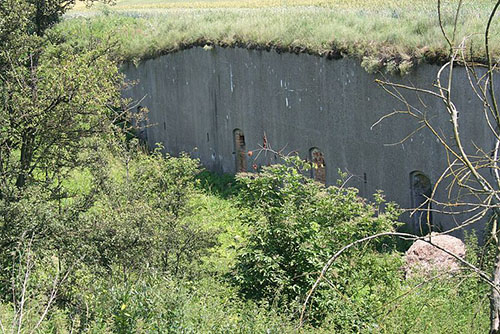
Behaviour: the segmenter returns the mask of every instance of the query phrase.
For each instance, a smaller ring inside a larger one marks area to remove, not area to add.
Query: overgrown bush
[[[87,263],[97,265],[109,271],[127,272],[150,266],[171,275],[180,275],[186,273],[194,262],[199,261],[204,252],[215,244],[217,230],[204,226],[200,222],[189,220],[192,208],[189,202],[195,191],[195,177],[199,170],[198,162],[185,155],[178,157],[164,156],[157,150],[150,154],[138,151],[125,153],[125,159],[114,161],[114,172],[103,184],[95,205],[87,213],[78,229],[83,238],[78,241],[82,247],[88,247]]]
[[[235,256],[213,250],[214,246],[220,243],[226,248],[233,247],[232,237],[221,233],[231,228],[229,220],[236,214],[228,204],[204,201],[203,196],[197,188],[195,177],[199,171],[198,161],[183,155],[176,157],[165,156],[158,151],[145,154],[130,142],[132,149],[118,153],[101,167],[97,174],[83,170],[75,170],[71,178],[65,180],[65,188],[73,194],[61,201],[51,198],[50,193],[36,187],[26,187],[19,201],[11,202],[0,201],[0,233],[2,245],[0,256],[2,262],[0,306],[6,313],[4,321],[16,317],[14,307],[19,307],[19,300],[12,300],[12,281],[25,271],[11,254],[19,251],[29,240],[29,250],[36,258],[37,274],[31,276],[26,299],[36,312],[43,312],[43,304],[51,288],[50,284],[44,283],[53,274],[50,270],[55,264],[62,276],[68,272],[67,280],[57,288],[57,297],[50,309],[51,320],[59,313],[69,327],[69,318],[78,319],[79,326],[96,327],[89,322],[97,318],[99,309],[88,309],[92,303],[96,303],[94,293],[107,294],[113,295],[115,287],[106,285],[111,290],[90,291],[89,287],[110,278],[114,283],[128,286],[153,273],[162,278],[175,277],[188,280],[192,277],[202,278],[201,270],[209,270],[213,273],[228,270],[222,267],[231,264]],[[21,283],[15,286],[16,294],[21,294],[24,288]],[[223,210],[210,217],[202,216],[216,209]],[[22,328],[33,328],[31,322],[25,322]],[[92,187],[97,177],[99,181],[99,189]],[[149,293],[156,294],[156,289],[149,285]],[[45,318],[43,325],[47,326],[53,321]],[[161,313],[155,313],[156,320],[161,321]],[[226,264],[218,264],[219,257]]]
[[[240,196],[241,204],[252,209],[252,214],[245,218],[250,230],[249,242],[239,257],[234,278],[244,296],[257,300],[262,300],[287,308],[293,308],[294,303],[302,302],[327,259],[344,245],[369,235],[393,230],[399,212],[393,204],[385,202],[380,194],[375,194],[376,202],[370,203],[359,197],[356,189],[332,186],[326,187],[304,176],[303,170],[309,166],[295,157],[286,160],[286,164],[266,167],[259,174],[239,174],[238,179],[243,185]],[[386,298],[391,295],[399,280],[400,255],[391,252],[393,245],[390,239],[384,239],[353,250],[338,260],[328,276],[325,284],[315,296],[313,307],[309,312],[313,321],[319,321],[328,313],[335,314],[337,318],[335,322],[336,330],[349,332],[362,330],[373,319],[369,310],[381,305]]]

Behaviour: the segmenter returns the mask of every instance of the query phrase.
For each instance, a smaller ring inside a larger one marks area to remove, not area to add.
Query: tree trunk
[[[498,290],[500,289],[500,251],[498,243],[497,245],[497,252],[495,266],[492,279],[494,286],[491,291],[490,300],[490,334],[500,334],[500,294]]]
[[[20,171],[17,177],[16,184],[17,188],[23,188],[25,185],[28,171],[31,166],[33,155],[33,142],[34,140],[30,130],[28,130],[23,136],[23,142],[21,147],[20,164]]]

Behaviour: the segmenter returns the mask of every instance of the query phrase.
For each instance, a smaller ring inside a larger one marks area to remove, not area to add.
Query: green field
[[[348,56],[360,59],[367,70],[375,71],[384,67],[390,71],[406,72],[421,62],[438,63],[446,59],[449,49],[442,35],[438,22],[436,2],[427,0],[401,1],[366,0],[358,1],[287,0],[212,1],[144,0],[122,0],[113,6],[86,8],[76,7],[68,17],[86,17],[64,22],[61,26],[67,33],[80,39],[88,39],[94,36],[114,36],[120,46],[117,56],[127,61],[136,61],[175,51],[191,45],[205,45],[238,46],[269,49],[273,48],[293,52],[305,52],[321,55]],[[465,51],[469,59],[483,61],[485,54],[482,40],[485,22],[492,7],[491,1],[465,1],[462,6],[455,38],[457,43],[467,36],[468,43]],[[445,31],[452,36],[454,17],[457,0],[443,4],[442,15]],[[491,34],[492,55],[495,61],[500,61],[500,21],[495,19]]]

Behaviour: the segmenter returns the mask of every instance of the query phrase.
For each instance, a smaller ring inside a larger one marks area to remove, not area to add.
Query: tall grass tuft
[[[371,60],[363,62],[369,71],[373,70],[375,64],[390,71],[408,72],[413,66],[421,62],[437,62],[446,57],[448,47],[441,33],[434,1],[408,1],[366,0],[356,1],[338,0],[328,4],[315,0],[315,6],[303,7],[285,6],[269,8],[258,8],[267,1],[255,1],[255,8],[225,8],[161,9],[161,4],[187,4],[187,2],[157,1],[153,9],[134,9],[134,3],[148,5],[145,1],[128,0],[117,3],[128,10],[107,10],[102,13],[66,20],[57,28],[75,43],[89,43],[93,39],[115,39],[120,47],[116,56],[125,61],[138,61],[177,51],[187,46],[208,44],[226,46],[243,46],[273,48],[295,52],[306,52],[325,56],[332,52],[345,56]],[[485,52],[481,40],[485,22],[491,9],[488,1],[465,1],[457,30],[457,40],[469,35],[469,47],[467,51],[469,58],[480,61],[484,59]],[[500,61],[500,33],[500,21],[495,19],[491,35],[491,49],[495,61]],[[444,28],[450,35],[453,29],[453,0],[443,8]],[[205,1],[209,8],[225,2]],[[79,16],[74,12],[71,17]]]

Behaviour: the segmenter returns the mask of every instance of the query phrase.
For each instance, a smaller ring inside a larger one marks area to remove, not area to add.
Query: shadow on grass
[[[199,189],[203,190],[213,195],[226,199],[230,198],[236,195],[241,187],[235,178],[235,175],[229,174],[220,174],[204,170],[200,173],[196,177],[199,181],[198,185]]]

